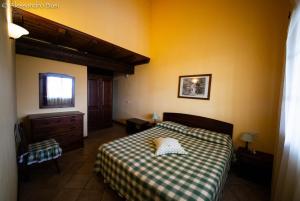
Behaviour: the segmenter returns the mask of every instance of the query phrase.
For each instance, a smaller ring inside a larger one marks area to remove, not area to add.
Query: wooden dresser
[[[26,119],[27,138],[29,142],[35,142],[51,138],[54,138],[60,145],[64,151],[70,150],[83,147],[83,118],[84,114],[77,111],[71,112],[48,113],[42,114],[36,114],[28,115]]]

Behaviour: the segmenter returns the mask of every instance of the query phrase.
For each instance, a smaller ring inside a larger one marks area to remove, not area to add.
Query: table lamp
[[[152,118],[154,123],[156,123],[159,119],[159,115],[155,112],[153,112]]]
[[[242,132],[240,139],[246,143],[245,148],[247,151],[248,149],[248,144],[249,142],[253,142],[255,137],[255,134],[253,133],[248,132],[244,132],[243,134]]]

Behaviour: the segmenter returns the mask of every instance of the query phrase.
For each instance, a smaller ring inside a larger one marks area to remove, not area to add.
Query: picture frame
[[[187,75],[179,76],[178,93],[178,98],[185,98],[196,99],[209,100],[210,98],[210,92],[211,86],[212,74],[200,74],[196,75]]]

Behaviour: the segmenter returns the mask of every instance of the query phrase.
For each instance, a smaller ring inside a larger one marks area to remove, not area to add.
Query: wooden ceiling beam
[[[17,51],[26,54],[38,55],[43,58],[50,57],[49,55],[41,55],[47,52],[51,55],[52,59],[58,58],[62,59],[59,55],[54,52],[55,49],[65,56],[65,61],[72,60],[70,55],[69,49],[78,50],[78,52],[72,52],[72,54],[76,55],[74,60],[82,65],[87,66],[91,64],[84,64],[83,61],[87,61],[97,63],[101,63],[100,60],[102,60],[102,64],[110,65],[115,71],[122,72],[127,71],[133,72],[132,68],[136,65],[145,64],[150,62],[150,58],[131,51],[95,37],[63,25],[42,17],[20,9],[18,8],[12,8],[13,18],[13,22],[25,28],[29,31],[29,38],[47,42],[48,44],[41,47],[41,44],[37,44],[38,47],[33,47],[36,43],[28,41],[28,39],[16,39]],[[49,44],[67,47],[63,49],[52,46]],[[117,66],[122,66],[120,70],[117,70]],[[84,59],[84,55],[88,56],[90,58]],[[46,46],[52,49],[46,50]],[[44,50],[39,53],[37,50]],[[67,51],[64,54],[63,51]]]
[[[76,50],[52,44],[42,41],[40,41],[26,37],[21,37],[16,44],[16,53],[31,56],[49,59],[76,64],[87,66],[92,66],[116,72],[130,74],[134,74],[134,66],[121,63],[98,56],[87,53],[80,52]]]

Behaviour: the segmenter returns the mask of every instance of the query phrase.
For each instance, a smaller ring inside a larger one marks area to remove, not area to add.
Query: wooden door
[[[111,126],[112,124],[112,78],[98,75],[89,75],[88,80],[88,127],[89,131],[95,130]]]
[[[102,97],[102,104],[103,122],[103,127],[110,127],[112,124],[112,79],[110,78],[103,78],[102,81],[102,88],[103,92]]]
[[[101,121],[101,96],[100,92],[101,86],[101,80],[95,76],[90,76],[89,74],[88,81],[88,129],[89,131],[96,130],[102,127],[100,123]]]

